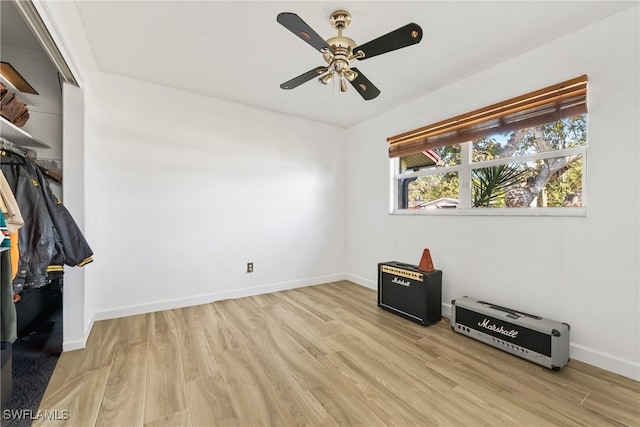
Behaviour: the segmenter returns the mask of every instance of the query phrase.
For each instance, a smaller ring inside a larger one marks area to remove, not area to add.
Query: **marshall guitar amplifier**
[[[378,263],[378,306],[408,319],[426,326],[441,320],[442,286],[442,271],[437,270],[430,272],[421,271],[414,265],[395,262]]]
[[[466,296],[452,301],[452,311],[451,326],[454,331],[470,337],[551,369],[559,369],[567,364],[569,360],[569,351],[570,325],[562,323],[483,301],[476,300]]]

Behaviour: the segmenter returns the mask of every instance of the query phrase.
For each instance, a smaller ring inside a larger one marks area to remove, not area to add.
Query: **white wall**
[[[639,107],[639,61],[638,6],[563,38],[466,79],[442,88],[436,92],[347,131],[347,270],[351,279],[366,286],[376,287],[377,262],[395,260],[418,264],[423,248],[430,248],[436,268],[443,270],[443,298],[445,304],[465,294],[569,323],[571,327],[571,357],[640,380],[639,255]],[[589,75],[588,170],[588,217],[389,216],[389,160],[387,156],[387,137],[578,76]]]
[[[113,75],[102,74],[90,82],[86,100],[86,228],[96,259],[86,273],[87,303],[98,319],[199,303],[329,281],[344,277],[344,232],[345,192],[344,131],[338,128]],[[255,271],[252,275],[245,272],[247,262],[254,262]]]
[[[63,130],[64,148],[63,153],[65,204],[80,229],[85,233],[85,180],[84,143],[85,139],[84,118],[84,94],[82,89],[71,84],[64,82],[63,87],[64,96],[63,111]],[[66,267],[64,278],[63,307],[63,350],[84,346],[86,329],[90,321],[87,317],[85,311],[85,271],[87,267]],[[77,337],[73,341],[69,337]]]

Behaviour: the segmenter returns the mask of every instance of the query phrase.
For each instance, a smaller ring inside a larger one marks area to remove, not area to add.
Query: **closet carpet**
[[[1,424],[2,427],[26,427],[31,426],[32,422],[28,413],[35,415],[58,360],[62,349],[62,309],[58,309],[45,319],[39,321],[32,327],[30,332],[19,338],[12,346],[12,392],[11,399],[4,408]],[[20,416],[16,417],[6,416],[6,411],[26,411]]]
[[[59,421],[36,420],[34,426],[275,426],[428,426],[432,425],[469,426],[555,426],[559,425],[636,426],[640,425],[640,383],[574,360],[557,373],[453,332],[445,320],[425,328],[376,307],[376,291],[344,281],[172,310],[96,322],[84,350],[62,353],[39,409],[59,412]]]

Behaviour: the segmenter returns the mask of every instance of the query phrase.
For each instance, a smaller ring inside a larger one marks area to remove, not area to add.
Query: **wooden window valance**
[[[461,115],[388,138],[389,146],[389,157],[393,158],[437,148],[471,141],[497,133],[508,132],[576,116],[587,112],[587,75],[579,77]]]

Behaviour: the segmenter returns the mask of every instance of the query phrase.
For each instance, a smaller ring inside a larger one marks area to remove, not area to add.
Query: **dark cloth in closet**
[[[10,254],[8,250],[0,251],[0,341],[4,343],[8,342],[13,343],[17,337],[17,318],[15,306],[13,300],[13,292],[11,276],[11,267]]]
[[[48,283],[47,270],[54,266],[82,266],[92,261],[92,251],[71,215],[51,190],[48,181],[33,161],[11,152],[5,152],[0,167],[6,178],[18,204],[25,224],[19,232],[19,265],[17,275],[13,282],[14,293],[19,293],[26,287],[42,287]]]
[[[48,212],[52,220],[57,233],[58,241],[62,246],[61,251],[62,257],[56,262],[52,262],[53,265],[83,266],[93,261],[92,257],[93,253],[78,226],[70,213],[51,189],[48,180],[40,168],[33,162],[29,161],[26,165],[41,184],[39,187]]]

